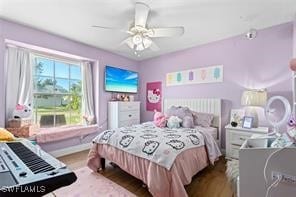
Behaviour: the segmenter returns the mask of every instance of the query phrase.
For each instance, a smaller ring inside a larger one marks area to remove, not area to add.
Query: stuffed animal
[[[5,129],[1,128],[0,129],[0,141],[13,141],[14,139],[14,135]]]
[[[154,121],[153,121],[156,126],[162,128],[164,128],[166,126],[167,120],[166,116],[162,113],[160,112],[155,111],[154,116]]]
[[[173,128],[180,128],[182,121],[182,119],[181,119],[176,116],[172,116],[168,119],[167,123],[167,127],[172,129]]]
[[[27,118],[31,116],[32,112],[30,105],[30,103],[27,107],[27,105],[23,105],[17,104],[15,110],[13,112],[13,118]]]
[[[296,117],[292,115],[289,120],[288,122],[287,133],[288,136],[292,142],[296,143]]]
[[[90,125],[94,123],[94,116],[90,116],[84,115],[83,118],[85,121],[86,125]]]

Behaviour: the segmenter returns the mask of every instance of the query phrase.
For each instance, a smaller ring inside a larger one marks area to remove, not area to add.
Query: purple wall
[[[136,71],[139,71],[138,63],[127,58],[102,50],[89,46],[73,41],[64,38],[28,27],[0,19],[0,108],[2,112],[0,115],[0,126],[4,126],[4,111],[5,107],[4,100],[5,96],[4,89],[4,74],[3,70],[4,64],[4,49],[5,51],[4,39],[8,39],[21,42],[67,53],[84,57],[97,60],[99,61],[99,74],[100,72],[99,81],[99,87],[95,87],[98,89],[99,107],[100,108],[96,107],[99,112],[100,124],[107,119],[107,102],[111,97],[111,93],[105,92],[104,89],[104,68],[106,64],[112,65]],[[55,148],[62,148],[59,143]],[[73,144],[65,144],[66,147]]]
[[[122,67],[140,72],[140,98],[142,105],[141,115],[142,121],[152,120],[152,113],[145,110],[145,89],[147,82],[163,80],[163,96],[166,98],[205,98],[214,97],[223,99],[223,125],[229,122],[229,112],[231,108],[240,108],[240,99],[242,91],[246,88],[267,88],[269,95],[279,94],[291,98],[291,74],[288,68],[288,63],[292,56],[293,37],[293,23],[284,24],[260,31],[257,38],[251,41],[246,40],[243,36],[238,36],[204,45],[143,61],[139,63],[118,55],[73,41],[51,34],[0,19],[0,107],[3,112],[4,106],[4,75],[3,71],[4,59],[4,39],[9,39],[64,52],[89,58],[99,60],[100,84],[98,95],[100,107],[99,105],[100,123],[107,119],[107,108],[106,104],[112,95],[104,91],[104,65],[108,64]],[[165,73],[181,70],[213,65],[224,64],[224,82],[215,84],[205,84],[170,87],[165,87]],[[4,125],[4,113],[0,113],[0,126]],[[260,119],[262,124],[266,124],[264,119]],[[294,39],[294,48],[296,52],[296,42]],[[262,114],[262,109],[258,111]],[[296,38],[296,30],[294,35]]]
[[[4,46],[3,29],[3,25],[0,18],[0,111],[1,109],[0,118],[0,127],[3,127],[4,125],[5,113],[4,115],[5,103],[5,97],[4,90],[5,86],[4,81]]]
[[[2,25],[2,34],[0,34],[0,65],[1,69],[3,68],[3,54],[4,46],[3,39],[9,39],[25,43],[68,53],[80,56],[98,60],[100,67],[100,85],[99,89],[100,107],[100,120],[102,121],[107,118],[107,111],[106,102],[111,99],[111,94],[104,91],[104,67],[106,64],[113,65],[132,70],[138,71],[137,62],[115,54],[86,45],[73,41],[51,34],[31,28],[14,23],[3,20],[0,20],[0,28]],[[3,113],[0,113],[0,118],[1,120],[0,125],[3,126]],[[2,69],[0,73],[0,79],[3,80],[3,75]],[[2,91],[0,95],[5,95]],[[4,108],[3,103],[0,108]],[[2,98],[5,96],[0,96]],[[3,90],[1,87],[1,91]]]
[[[240,102],[242,91],[246,88],[267,88],[269,95],[283,95],[291,99],[292,95],[291,90],[291,73],[288,67],[288,63],[292,56],[292,37],[293,23],[288,23],[259,31],[257,38],[251,41],[246,39],[242,35],[223,40],[162,56],[141,62],[140,63],[141,86],[140,99],[142,104],[141,119],[143,121],[151,120],[153,113],[145,111],[145,94],[147,82],[159,81],[163,81],[163,98],[219,98],[223,99],[222,112],[222,120],[223,126],[229,122],[229,114],[231,108],[241,108]],[[165,73],[207,66],[216,65],[219,64],[224,65],[224,83],[188,85],[169,87],[165,87]],[[259,115],[263,116],[263,109],[259,109]],[[266,124],[264,120],[261,119],[261,123]]]
[[[293,25],[294,23],[293,30],[293,57],[296,58],[296,17],[295,15],[294,20]]]

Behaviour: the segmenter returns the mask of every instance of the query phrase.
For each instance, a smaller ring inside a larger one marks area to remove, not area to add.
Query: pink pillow
[[[163,128],[166,126],[167,120],[166,116],[162,113],[160,112],[155,111],[154,116],[154,121],[153,119],[154,124],[158,127]]]
[[[198,112],[192,111],[193,116],[194,120],[194,124],[200,126],[205,127],[209,127],[213,124],[212,123],[214,116],[213,114]]]
[[[192,115],[190,116],[185,116],[183,119],[182,123],[182,127],[187,128],[193,128],[194,126],[194,120]]]

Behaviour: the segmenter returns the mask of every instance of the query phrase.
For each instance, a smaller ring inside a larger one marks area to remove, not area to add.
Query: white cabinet
[[[127,126],[129,126],[140,123],[140,102],[108,102],[108,129],[112,129]]]
[[[226,158],[231,159],[238,159],[239,157],[239,150],[243,143],[248,139],[254,134],[267,134],[268,132],[268,127],[261,127],[248,129],[240,127],[233,127],[230,125],[228,125],[225,127],[226,131]]]
[[[296,153],[296,146],[283,149],[279,148],[270,148],[272,147],[265,148],[266,143],[264,143],[260,139],[261,143],[255,142],[259,140],[257,139],[249,139],[244,143],[240,149],[239,166],[239,176],[240,186],[239,184],[240,197],[264,197],[266,194],[267,188],[276,180],[271,177],[273,171],[277,172],[281,172],[287,175],[296,176],[295,165],[296,167],[296,161],[295,157]],[[295,197],[296,191],[295,184],[281,182],[277,186],[271,189],[269,197]],[[265,182],[264,174],[264,170],[266,170],[267,179],[267,185]],[[268,145],[272,143],[273,139],[269,139]],[[266,166],[266,162],[269,157],[269,163]],[[281,151],[276,154],[274,153],[277,151]]]

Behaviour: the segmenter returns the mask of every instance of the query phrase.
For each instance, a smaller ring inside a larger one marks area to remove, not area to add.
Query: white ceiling
[[[159,38],[155,39],[156,44],[160,47],[160,51],[154,52],[148,49],[142,53],[140,57],[135,56],[132,50],[125,46],[119,47],[120,42],[129,35],[127,34],[109,30],[97,29],[90,27],[94,25],[117,27],[128,29],[134,18],[134,5],[137,0],[0,0],[0,17],[33,27],[93,46],[107,50],[137,60],[141,60],[167,53],[219,40],[244,33],[250,28],[260,29],[287,22],[292,21],[296,12],[296,0],[139,0],[146,2],[151,8],[148,24],[149,27],[160,27],[181,26],[185,26],[185,33],[182,37],[172,38]]]

